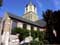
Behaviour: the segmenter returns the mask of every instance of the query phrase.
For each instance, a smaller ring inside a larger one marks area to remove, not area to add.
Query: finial
[[[32,5],[32,0],[28,1],[30,2],[30,5]]]

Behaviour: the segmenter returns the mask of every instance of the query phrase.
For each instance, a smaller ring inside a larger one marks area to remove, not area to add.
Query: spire
[[[32,0],[30,0],[29,3],[31,6],[32,4]]]

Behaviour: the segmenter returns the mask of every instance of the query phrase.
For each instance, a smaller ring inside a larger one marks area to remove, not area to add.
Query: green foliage
[[[31,41],[30,45],[40,45],[40,42],[35,41]]]
[[[45,35],[46,39],[47,40],[48,40],[50,44],[58,43],[57,44],[59,43],[60,45],[60,10],[56,11],[48,10],[47,11],[43,13],[43,16],[46,23],[46,37]],[[55,38],[55,35],[53,34],[53,30],[55,30],[57,35]],[[58,40],[58,38],[59,38],[59,39]]]
[[[38,34],[38,32],[33,30],[31,32],[31,37],[32,35],[33,39],[37,38]]]
[[[45,40],[44,39],[45,32],[39,32],[39,40],[41,41]]]
[[[30,45],[44,45],[44,42],[42,41],[36,41],[34,40],[30,42]]]
[[[19,35],[21,36],[25,37],[24,38],[28,36],[29,36],[29,31],[25,29],[17,28],[15,28],[11,31],[16,34],[17,33],[21,34]]]
[[[26,29],[21,29],[21,28],[15,28],[11,31],[16,34],[16,33],[19,33],[20,35],[19,37],[23,38],[24,39],[25,37],[28,37],[30,35],[33,37],[33,41],[32,41],[31,45],[33,45],[34,44],[34,45],[38,45],[39,43],[41,44],[44,43],[44,35],[45,35],[45,32],[42,32],[38,30],[36,32],[35,30],[31,30],[30,32],[29,30]],[[36,38],[38,38],[38,41],[35,40]],[[34,43],[32,44],[32,43]],[[30,34],[31,33],[31,34]],[[35,44],[36,43],[36,44]]]
[[[47,10],[47,11],[43,13],[43,16],[46,23],[46,37],[45,35],[46,40],[50,41],[48,42],[53,42],[54,38],[53,40],[54,37],[53,36],[53,28],[52,30],[53,26],[53,18],[54,20],[53,15],[53,11],[51,10]]]
[[[0,0],[0,6],[2,6],[2,1],[4,0]]]

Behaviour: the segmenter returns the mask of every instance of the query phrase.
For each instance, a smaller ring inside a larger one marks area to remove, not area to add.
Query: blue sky
[[[30,0],[3,0],[3,5],[4,6],[0,7],[0,17],[4,17],[3,16],[6,11],[12,13],[16,15],[22,16],[24,13],[24,9],[27,3],[28,5],[29,1]],[[42,19],[42,12],[47,10],[48,9],[55,10],[59,10],[60,8],[60,0],[32,0],[32,3],[36,5],[39,18]]]

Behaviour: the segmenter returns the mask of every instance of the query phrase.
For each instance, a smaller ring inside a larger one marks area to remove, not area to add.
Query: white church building
[[[1,21],[0,25],[0,29],[1,41],[3,44],[4,45],[19,45],[19,42],[18,35],[13,35],[11,34],[11,30],[16,27],[23,28],[24,28],[24,25],[26,29],[31,30],[31,29],[36,30],[45,31],[45,28],[46,24],[44,20],[39,20],[37,13],[37,9],[36,5],[32,4],[32,2],[31,2],[25,6],[25,11],[23,16],[21,16],[21,17],[14,14],[12,14],[9,12],[5,12],[5,14]],[[15,42],[14,43],[14,41],[15,41]]]

